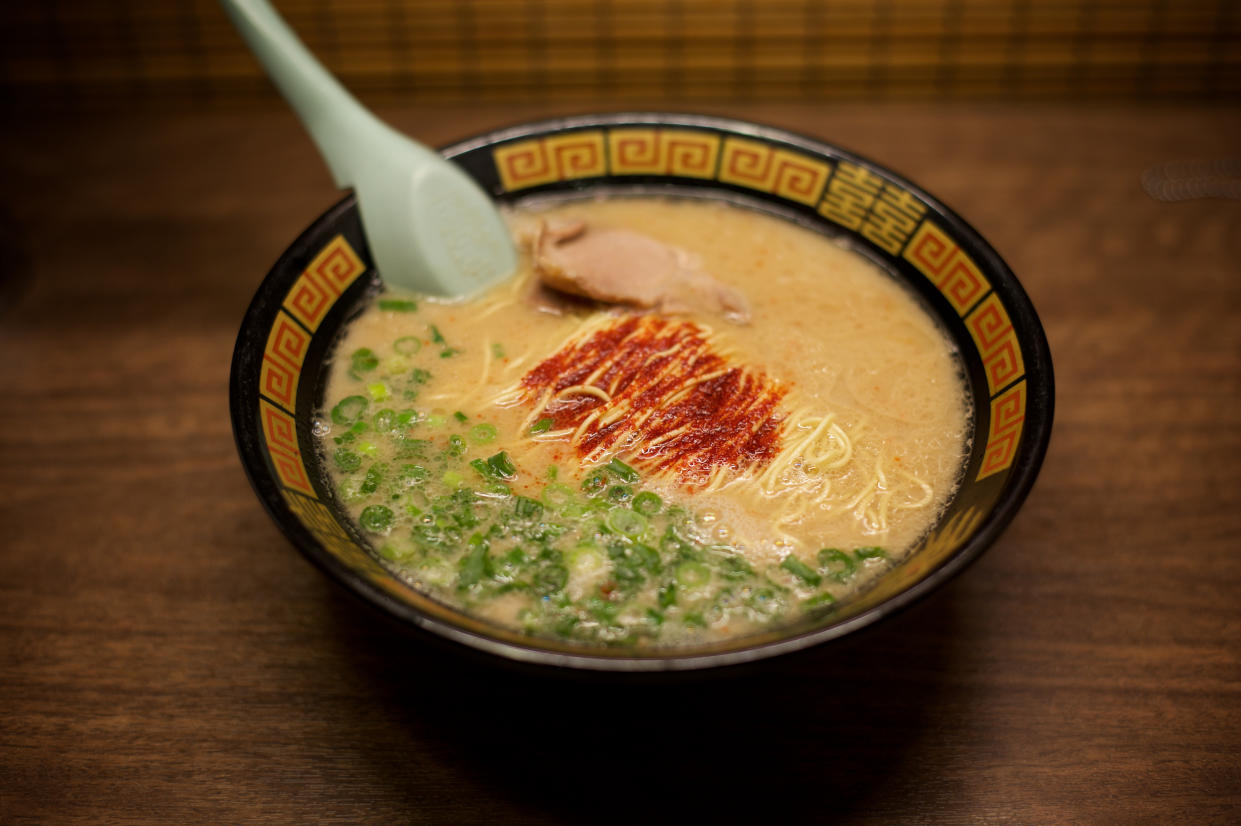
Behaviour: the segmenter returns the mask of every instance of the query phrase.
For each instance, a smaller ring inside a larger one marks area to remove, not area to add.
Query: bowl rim
[[[244,376],[246,335],[274,298],[266,293],[267,285],[314,247],[314,242],[356,206],[356,196],[350,192],[322,213],[284,250],[260,283],[246,311],[236,339],[230,373],[229,402],[234,438],[247,478],[263,506],[284,535],[319,569],[358,597],[422,631],[507,660],[530,665],[604,672],[669,672],[736,666],[809,648],[848,635],[899,612],[931,595],[981,556],[1007,528],[1031,492],[1050,442],[1055,404],[1054,371],[1044,328],[1021,282],[986,239],[950,207],[890,168],[835,144],[786,129],[729,117],[662,111],[626,111],[556,117],[517,123],[456,141],[437,150],[450,159],[498,143],[574,129],[605,126],[658,126],[701,127],[793,145],[816,155],[847,159],[918,196],[960,239],[969,239],[969,251],[982,271],[1004,284],[1007,312],[1021,318],[1023,348],[1030,348],[1025,362],[1028,391],[1024,434],[1003,489],[975,533],[917,582],[841,622],[751,646],[717,652],[677,653],[676,649],[659,649],[646,656],[603,655],[585,648],[578,654],[540,648],[535,637],[527,644],[516,644],[472,632],[429,617],[352,570],[325,548],[288,510],[274,480],[258,472],[266,466],[247,459],[257,436],[242,425],[253,412],[247,392],[257,397],[257,376]]]

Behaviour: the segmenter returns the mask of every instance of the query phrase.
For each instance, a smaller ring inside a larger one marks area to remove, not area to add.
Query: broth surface
[[[746,633],[847,599],[900,559],[931,526],[955,489],[970,439],[968,399],[954,346],[913,296],[868,260],[807,229],[738,207],[686,200],[618,198],[565,204],[509,216],[516,235],[529,234],[538,221],[571,218],[642,233],[696,255],[703,269],[748,298],[752,320],[745,326],[707,315],[659,315],[583,303],[552,314],[528,300],[534,279],[528,259],[515,279],[466,304],[381,296],[343,333],[328,375],[325,407],[315,427],[340,498],[390,567],[414,586],[477,615],[536,634],[612,644],[675,645]],[[738,454],[677,451],[762,390],[771,394],[729,441],[755,446]],[[703,419],[704,404],[728,391],[727,402]],[[652,391],[625,393],[645,380]],[[651,376],[664,363],[661,386]]]

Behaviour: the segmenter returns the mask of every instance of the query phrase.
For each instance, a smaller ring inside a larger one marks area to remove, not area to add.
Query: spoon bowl
[[[365,235],[381,278],[388,287],[443,297],[469,297],[511,274],[517,266],[516,252],[508,232],[490,197],[462,170],[432,150],[399,133],[369,112],[316,60],[266,0],[221,0],[222,5],[257,58],[305,125],[327,163],[338,187],[355,189]]]

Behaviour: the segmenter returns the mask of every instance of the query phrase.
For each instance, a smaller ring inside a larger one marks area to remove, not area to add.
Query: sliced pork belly
[[[535,271],[543,284],[560,291],[601,301],[672,312],[701,312],[720,315],[736,323],[748,323],[750,315],[748,304],[740,292],[721,283],[702,269],[692,254],[639,233],[627,230],[589,227],[583,221],[541,225],[533,238],[532,249]]]

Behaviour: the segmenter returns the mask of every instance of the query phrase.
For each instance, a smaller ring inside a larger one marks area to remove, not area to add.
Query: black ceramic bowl
[[[870,589],[828,615],[747,637],[705,645],[646,653],[537,639],[469,617],[416,591],[387,571],[335,502],[314,446],[310,422],[325,392],[323,364],[339,331],[378,285],[354,199],[346,198],[320,217],[284,253],[260,286],[240,329],[231,370],[231,415],[240,456],[258,496],[288,538],[327,574],[374,605],[425,632],[504,658],[550,666],[619,671],[683,670],[749,662],[833,640],[875,622],[931,592],[979,556],[1009,523],[1031,488],[1047,447],[1053,414],[1053,371],[1043,330],[1025,291],[995,251],[962,219],[910,182],[863,158],[830,145],[772,128],[732,120],[671,114],[623,114],[567,118],[519,126],[464,141],[443,150],[501,202],[514,204],[531,197],[631,191],[727,200],[777,215],[841,240],[914,289],[959,345],[974,402],[973,443],[959,490],[942,517],[911,554]]]

